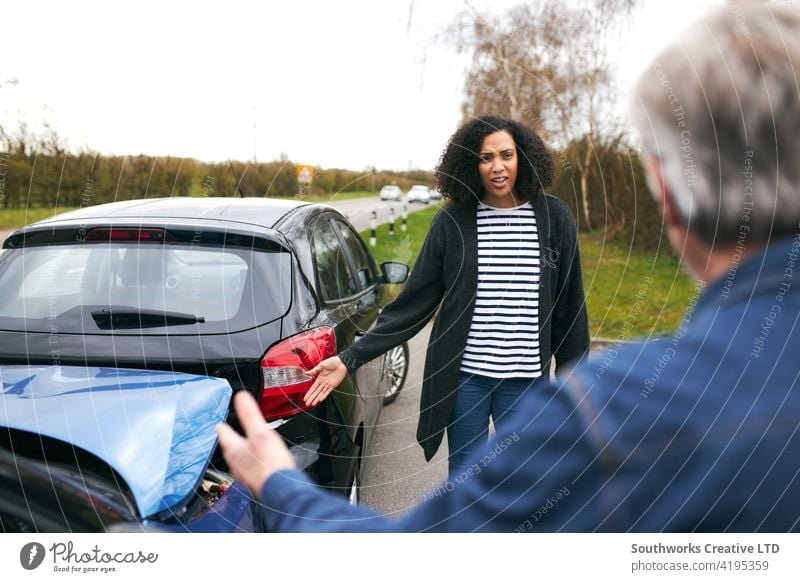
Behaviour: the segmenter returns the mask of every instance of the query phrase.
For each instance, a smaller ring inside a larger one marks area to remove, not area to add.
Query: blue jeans
[[[489,417],[493,420],[496,430],[501,429],[521,406],[523,394],[537,379],[499,379],[471,374],[460,373],[458,391],[447,429],[449,456],[449,475],[454,478],[460,473],[469,468],[468,457],[488,441]]]

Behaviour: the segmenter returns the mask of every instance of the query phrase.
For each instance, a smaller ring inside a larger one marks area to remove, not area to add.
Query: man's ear
[[[659,160],[653,157],[649,157],[644,160],[645,170],[649,187],[658,205],[666,225],[671,226],[684,226],[684,222],[678,209],[674,201],[674,196],[666,184],[663,173],[663,169]]]

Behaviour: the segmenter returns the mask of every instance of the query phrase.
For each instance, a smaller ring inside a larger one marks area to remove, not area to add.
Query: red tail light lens
[[[261,361],[263,387],[259,403],[262,412],[266,420],[273,420],[297,414],[310,408],[303,403],[303,397],[313,383],[314,378],[307,373],[323,360],[336,355],[336,341],[333,327],[320,327],[300,333],[280,342],[269,349]]]
[[[175,242],[175,237],[164,229],[156,228],[107,228],[104,227],[100,228],[94,228],[86,233],[85,238],[86,242]]]

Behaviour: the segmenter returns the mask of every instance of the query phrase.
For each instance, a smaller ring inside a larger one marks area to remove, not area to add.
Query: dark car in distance
[[[405,380],[408,363],[406,357],[381,357],[350,375],[326,401],[309,410],[301,399],[314,380],[307,372],[319,362],[352,344],[372,326],[395,285],[404,282],[409,268],[397,262],[377,266],[366,246],[343,215],[331,206],[286,200],[250,198],[173,198],[112,203],[84,208],[30,225],[8,236],[0,253],[0,363],[33,366],[80,366],[164,371],[209,376],[226,380],[234,390],[248,390],[256,397],[266,420],[282,435],[297,461],[317,483],[357,500],[361,459],[368,448],[386,396],[395,397]],[[86,402],[86,422],[92,422],[92,403]],[[224,463],[217,452],[212,465],[224,469]]]

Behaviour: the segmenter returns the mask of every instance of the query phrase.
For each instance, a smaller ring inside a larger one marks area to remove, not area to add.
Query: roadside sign
[[[297,178],[298,183],[305,184],[310,184],[313,182],[314,172],[314,167],[309,165],[298,165],[296,170]]]

